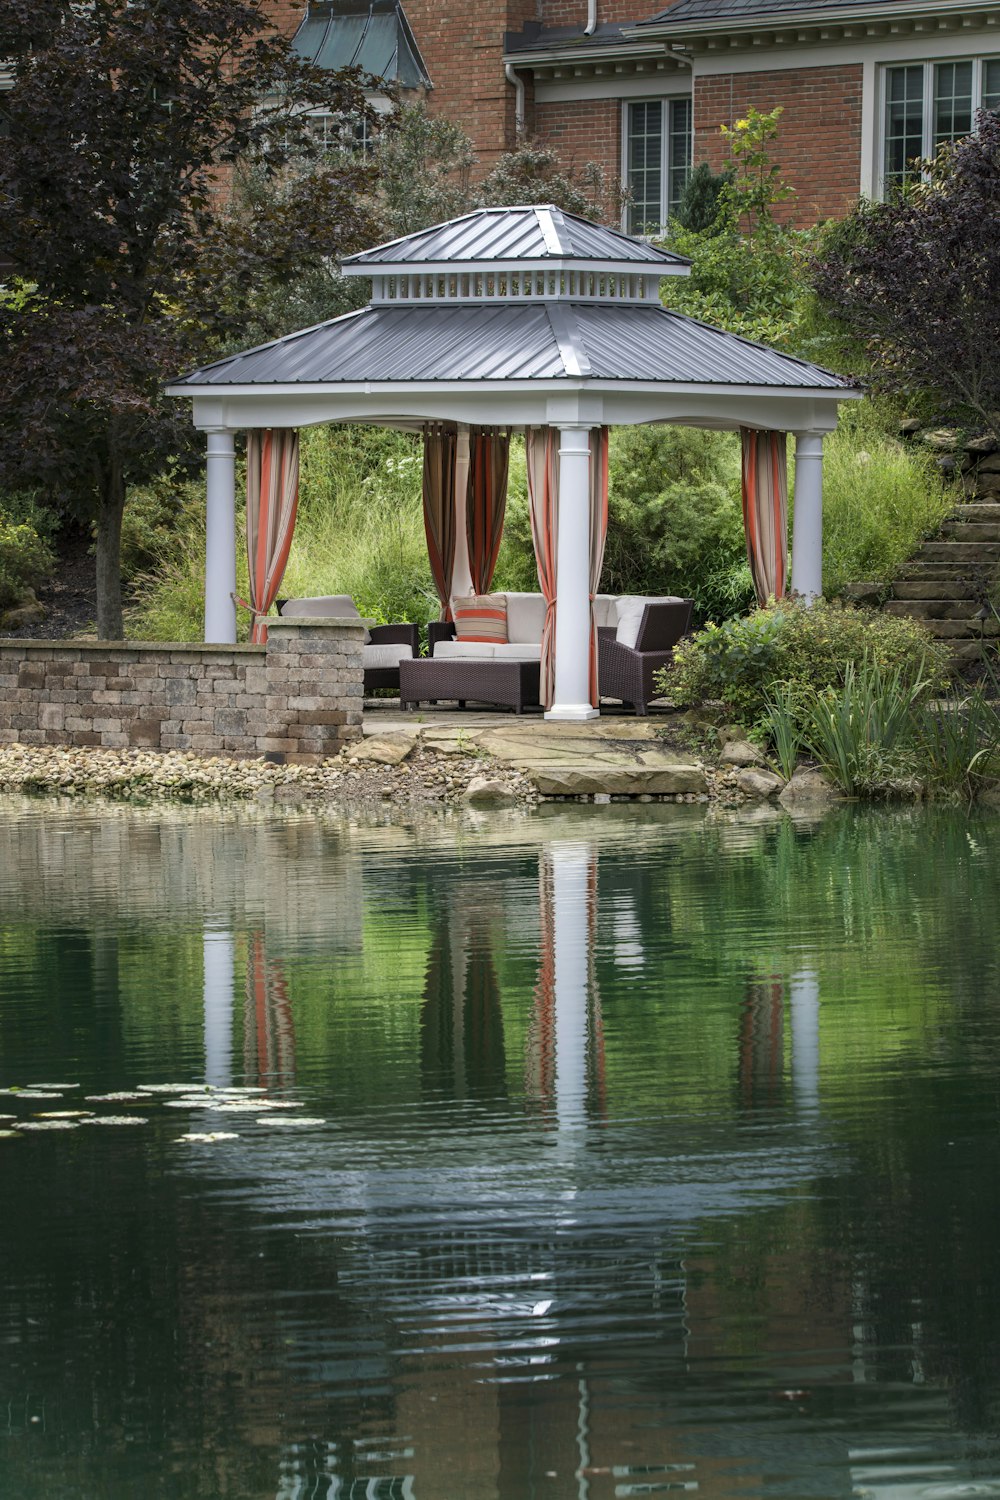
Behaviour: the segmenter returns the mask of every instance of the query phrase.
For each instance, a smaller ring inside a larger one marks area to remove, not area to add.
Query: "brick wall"
[[[579,167],[590,160],[602,166],[612,180],[617,181],[621,176],[621,101],[615,99],[537,104],[535,110],[535,122],[538,136],[555,149],[565,167]]]
[[[115,748],[150,748],[247,757],[263,755],[299,763],[316,763],[361,735],[363,626],[360,621],[271,620],[268,646],[249,646],[0,640],[0,745],[13,743]]]
[[[600,27],[608,24],[644,20],[653,15],[657,15],[667,8],[666,0],[661,4],[636,3],[636,0],[598,0],[598,23]],[[587,0],[538,0],[538,18],[546,26],[578,26],[581,30],[586,24],[588,11]]]
[[[718,127],[741,118],[752,104],[762,113],[783,105],[775,155],[786,180],[795,188],[798,196],[780,209],[784,217],[807,226],[822,218],[843,216],[858,197],[862,142],[861,133],[862,65],[846,64],[837,66],[710,76],[696,79],[694,98],[695,162],[708,161],[718,171],[728,156]]]

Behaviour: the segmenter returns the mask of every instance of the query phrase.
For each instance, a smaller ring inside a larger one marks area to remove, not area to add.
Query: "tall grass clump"
[[[865,400],[844,405],[838,429],[824,443],[823,572],[825,593],[833,596],[851,581],[890,582],[925,537],[934,534],[961,496],[954,486],[945,484],[930,452],[901,442],[896,434],[897,414],[889,404]]]

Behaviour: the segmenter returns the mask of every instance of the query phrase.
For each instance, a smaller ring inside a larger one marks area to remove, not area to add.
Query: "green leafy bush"
[[[848,665],[867,661],[873,668],[898,669],[904,682],[924,678],[932,687],[943,683],[947,651],[918,621],[817,600],[811,607],[791,599],[742,617],[710,625],[676,648],[673,668],[664,677],[662,688],[676,704],[693,705],[706,701],[720,701],[733,717],[750,726],[764,719],[773,685],[780,683],[800,684],[816,691],[843,686]]]
[[[27,587],[35,587],[50,574],[54,565],[54,557],[51,549],[35,527],[25,522],[7,522],[0,514],[0,609],[17,605]]]

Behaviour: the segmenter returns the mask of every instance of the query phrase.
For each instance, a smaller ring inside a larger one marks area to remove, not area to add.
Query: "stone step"
[[[934,598],[889,600],[884,607],[885,614],[921,619],[927,622],[945,620],[961,620],[972,622],[975,618],[977,606],[974,601]],[[978,619],[975,626],[978,630]]]
[[[934,582],[948,584],[968,583],[971,570],[969,564],[925,563],[918,557],[908,563],[904,572],[900,573],[899,582]]]
[[[947,600],[951,601],[966,600],[978,601],[977,591],[972,584],[960,578],[949,575],[942,579],[898,579],[892,586],[893,599],[902,601],[923,600]]]
[[[1000,563],[1000,542],[964,542],[946,540],[925,543],[921,550],[920,556],[928,562],[955,563]]]
[[[968,543],[1000,543],[1000,522],[959,519],[951,518],[943,524],[940,534],[942,538]]]
[[[959,520],[963,519],[1000,522],[1000,503],[985,501],[972,501],[961,504],[947,519],[951,520]]]
[[[992,616],[981,628],[978,620],[963,620],[941,619],[924,621],[932,635],[941,640],[952,640],[992,638],[1000,634],[1000,623]]]

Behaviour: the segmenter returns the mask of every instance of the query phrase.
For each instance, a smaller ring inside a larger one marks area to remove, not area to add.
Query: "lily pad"
[[[109,1115],[105,1116],[93,1116],[78,1122],[87,1125],[110,1126],[134,1126],[145,1125],[150,1122],[147,1118],[135,1115]]]
[[[193,1132],[177,1137],[178,1141],[206,1143],[239,1139],[238,1132],[207,1132],[203,1133]]]
[[[55,1091],[36,1089],[24,1089],[17,1092],[20,1099],[39,1100],[58,1099],[62,1097],[61,1092]]]
[[[74,1110],[67,1110],[65,1111],[48,1111],[36,1113],[36,1118],[52,1120],[84,1118],[94,1115],[92,1111]]]
[[[10,1139],[17,1138],[19,1134],[18,1130],[4,1129],[0,1129],[0,1138],[5,1138]]]
[[[79,1082],[65,1083],[41,1082],[28,1086],[29,1089],[50,1090],[57,1090],[57,1091],[78,1089],[82,1086]]]
[[[273,1101],[257,1099],[249,1101],[224,1101],[214,1105],[215,1112],[234,1112],[274,1111],[303,1108],[302,1103],[298,1101]]]
[[[85,1102],[114,1102],[118,1103],[149,1102],[146,1094],[134,1091],[118,1091],[102,1094],[85,1096]]]
[[[296,1127],[319,1126],[327,1123],[324,1118],[299,1116],[289,1117],[283,1116],[276,1118],[269,1116],[264,1116],[257,1119],[257,1124],[274,1128],[285,1127]]]
[[[20,1124],[17,1128],[21,1131],[66,1130],[77,1128],[81,1122],[76,1120],[56,1119],[49,1119],[45,1120],[27,1121]]]
[[[206,1084],[188,1083],[160,1083],[158,1084],[143,1084],[137,1085],[137,1089],[145,1094],[157,1093],[170,1094],[191,1094],[203,1092],[211,1092],[211,1086]]]

